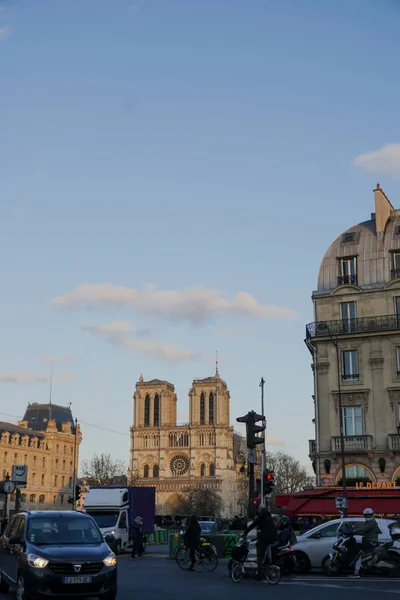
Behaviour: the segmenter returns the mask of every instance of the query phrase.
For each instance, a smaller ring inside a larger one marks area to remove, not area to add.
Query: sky
[[[264,377],[269,449],[288,452],[309,468],[308,440],[314,438],[311,358],[304,344],[305,325],[313,320],[312,294],[325,251],[342,230],[369,218],[374,209],[372,194],[378,180],[394,206],[400,207],[399,56],[400,3],[396,0],[279,0],[39,0],[23,2],[0,0],[0,260],[2,265],[0,328],[0,419],[12,421],[22,416],[28,402],[48,402],[53,371],[52,402],[70,406],[83,431],[81,460],[105,451],[127,463],[135,384],[139,377],[166,379],[177,387],[180,422],[188,419],[188,391],[193,379],[213,375],[217,350],[220,373],[231,391],[231,423],[250,409],[260,410],[260,377]]]

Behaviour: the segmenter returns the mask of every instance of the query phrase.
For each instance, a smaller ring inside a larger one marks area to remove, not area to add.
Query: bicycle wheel
[[[240,563],[235,561],[232,565],[231,574],[231,578],[233,582],[238,583],[242,580],[245,573],[244,565]]]
[[[274,565],[269,565],[266,569],[265,579],[269,584],[274,585],[278,584],[281,578],[281,573],[280,568]]]
[[[186,570],[190,569],[191,566],[190,553],[188,549],[182,546],[182,547],[178,548],[175,554],[175,559],[177,564],[182,570]]]
[[[215,548],[211,547],[209,551],[204,555],[202,557],[201,561],[203,568],[207,571],[211,572],[215,570],[217,568],[218,564],[218,554]]]

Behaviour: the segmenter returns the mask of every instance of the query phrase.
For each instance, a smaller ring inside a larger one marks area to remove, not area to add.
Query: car
[[[297,562],[299,570],[303,573],[308,573],[312,568],[321,569],[323,559],[331,552],[337,536],[337,531],[341,523],[348,522],[357,527],[365,523],[364,517],[348,517],[341,519],[335,519],[322,524],[297,537],[297,543],[293,545],[296,553]],[[389,524],[395,522],[390,519],[376,519],[379,527],[382,533],[379,537],[379,542],[386,542],[391,540],[390,533],[388,528]],[[356,536],[356,541],[361,541],[361,536]],[[394,550],[399,552],[398,545]]]
[[[199,521],[199,523],[201,530],[201,535],[205,535],[213,533],[217,531],[217,523],[214,521]]]
[[[85,513],[74,511],[26,511],[14,515],[10,520],[0,540],[0,593],[6,593],[10,586],[16,586],[17,600],[32,600],[43,597],[67,596],[71,598],[77,596],[97,597],[106,600],[115,600],[117,593],[117,560],[109,545],[113,542],[111,535],[104,539],[94,519]]]

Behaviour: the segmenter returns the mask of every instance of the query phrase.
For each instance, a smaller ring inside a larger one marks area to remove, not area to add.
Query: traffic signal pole
[[[265,441],[267,432],[265,428],[264,436],[264,440],[262,445],[261,458],[261,502],[263,503],[265,502],[264,485],[264,481],[265,459],[265,446],[266,442]],[[260,386],[261,388],[261,415],[265,420],[264,399],[264,386],[265,382],[263,378],[261,378]]]

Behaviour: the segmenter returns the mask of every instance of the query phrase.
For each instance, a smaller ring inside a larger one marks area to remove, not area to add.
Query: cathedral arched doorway
[[[182,496],[181,496],[177,493],[173,493],[171,496],[170,495],[164,505],[164,514],[167,515],[172,515],[177,514],[181,511],[180,510],[182,503]]]

